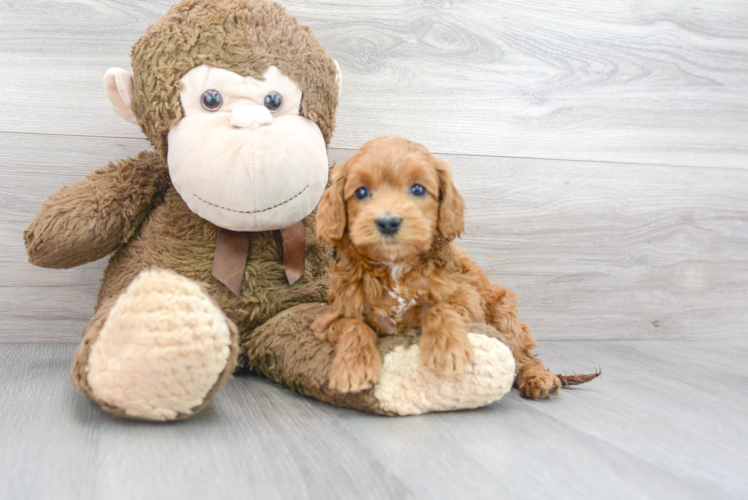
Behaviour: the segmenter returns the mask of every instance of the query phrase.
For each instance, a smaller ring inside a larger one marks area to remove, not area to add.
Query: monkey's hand
[[[83,180],[61,189],[42,204],[42,209],[24,232],[24,239],[30,262],[41,267],[56,268],[70,268],[99,259],[112,252],[131,238],[152,208],[158,203],[169,184],[168,167],[155,152],[144,151],[134,157],[111,163],[107,166],[92,173]]]

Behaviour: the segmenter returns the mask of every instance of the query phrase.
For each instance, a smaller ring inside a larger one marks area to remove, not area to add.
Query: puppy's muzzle
[[[401,218],[393,217],[387,217],[385,218],[381,218],[376,220],[377,229],[384,235],[392,235],[398,232],[401,226],[402,220]]]

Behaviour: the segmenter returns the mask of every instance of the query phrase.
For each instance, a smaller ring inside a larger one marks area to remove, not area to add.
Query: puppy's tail
[[[602,372],[600,368],[597,368],[593,374],[579,374],[565,375],[557,374],[557,375],[561,381],[562,388],[568,388],[572,386],[579,385],[590,381],[600,376]]]

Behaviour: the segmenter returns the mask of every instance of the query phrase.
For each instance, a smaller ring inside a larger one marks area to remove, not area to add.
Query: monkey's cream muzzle
[[[272,65],[265,73],[262,80],[242,76],[226,70],[200,65],[188,72],[181,80],[184,86],[179,95],[186,115],[169,132],[168,164],[173,185],[193,212],[220,227],[237,231],[262,231],[286,228],[298,222],[311,213],[319,201],[327,183],[328,163],[325,141],[319,128],[313,121],[299,115],[301,92],[297,84]],[[220,104],[212,110],[201,101],[206,92],[220,93]],[[271,92],[281,96],[280,105],[272,111],[262,104]]]
[[[230,124],[235,127],[246,129],[256,128],[265,125],[270,125],[273,120],[272,114],[266,107],[259,105],[235,105],[231,112]]]

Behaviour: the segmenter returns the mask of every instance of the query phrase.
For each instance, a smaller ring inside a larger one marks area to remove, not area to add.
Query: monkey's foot
[[[380,379],[373,393],[383,411],[400,415],[414,415],[434,411],[444,411],[475,408],[487,405],[499,399],[511,389],[514,380],[515,364],[511,351],[505,344],[496,339],[481,334],[469,333],[468,338],[474,353],[473,364],[466,366],[461,373],[444,374],[438,373],[424,366],[418,344],[406,348],[399,346],[384,356]]]
[[[197,283],[170,271],[156,270],[142,272],[116,301],[108,314],[101,330],[90,347],[85,374],[91,397],[109,411],[132,418],[151,420],[170,420],[187,418],[203,408],[231,375],[235,367],[238,350],[238,338],[236,328]],[[77,373],[74,364],[73,377]]]
[[[317,303],[296,305],[280,313],[253,331],[242,343],[245,365],[275,381],[301,393],[335,405],[386,415],[413,415],[436,411],[446,411],[481,407],[497,401],[511,389],[515,373],[515,360],[499,332],[487,324],[471,324],[467,336],[474,353],[473,363],[460,373],[442,374],[433,371],[423,364],[418,336],[415,331],[404,335],[378,337],[377,346],[381,361],[379,377],[372,388],[354,392],[341,392],[330,387],[329,380],[336,353],[332,344],[317,338],[312,329],[313,322],[328,311],[328,306]]]

